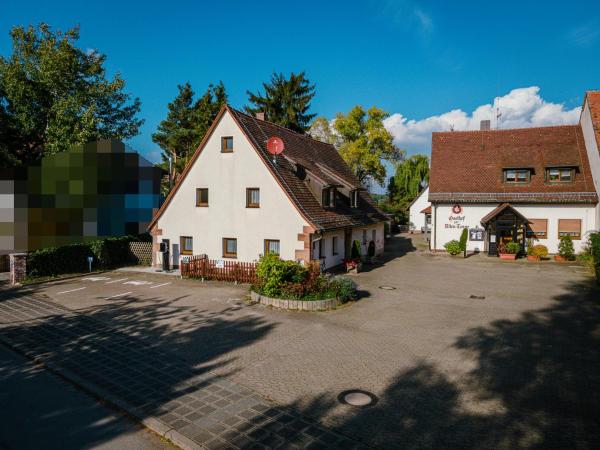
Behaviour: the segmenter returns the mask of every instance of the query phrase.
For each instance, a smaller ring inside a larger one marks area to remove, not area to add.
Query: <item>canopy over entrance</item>
[[[492,220],[496,219],[499,215],[504,214],[513,214],[518,219],[525,224],[529,224],[531,222],[508,203],[503,203],[489,213],[481,219],[481,224],[484,226],[488,225]]]
[[[488,255],[496,255],[498,252],[498,248],[512,241],[520,243],[522,252],[525,248],[526,230],[530,221],[508,203],[503,203],[489,213],[481,219],[481,223],[487,231],[488,239]]]

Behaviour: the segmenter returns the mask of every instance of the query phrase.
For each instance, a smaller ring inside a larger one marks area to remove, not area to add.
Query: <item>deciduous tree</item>
[[[391,133],[384,128],[383,120],[388,117],[388,113],[376,107],[372,107],[366,112],[362,106],[356,106],[346,115],[338,113],[334,122],[334,127],[341,138],[342,142],[339,148],[340,154],[354,172],[360,182],[364,185],[368,185],[373,181],[380,185],[384,183],[386,172],[384,161],[396,163],[403,158],[404,152],[395,145]]]
[[[13,50],[10,56],[0,58],[0,164],[14,166],[35,160],[46,154],[52,154],[69,149],[73,145],[104,138],[126,139],[136,135],[143,121],[136,117],[140,110],[140,101],[124,92],[125,82],[119,73],[109,78],[104,67],[106,56],[96,51],[84,51],[76,46],[80,34],[78,27],[65,31],[53,31],[49,25],[43,23],[36,27],[14,27],[10,33]]]

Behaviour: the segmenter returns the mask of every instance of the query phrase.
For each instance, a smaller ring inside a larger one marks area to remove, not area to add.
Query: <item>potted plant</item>
[[[517,255],[521,249],[521,245],[519,243],[510,241],[506,244],[502,243],[498,246],[498,251],[500,259],[505,260],[516,260]]]
[[[352,245],[351,252],[351,259],[345,259],[344,262],[347,272],[353,272],[358,273],[362,267],[361,258],[361,248],[359,240],[354,240]]]
[[[546,246],[542,245],[536,245],[532,246],[529,246],[527,252],[527,257],[528,261],[539,261],[542,259],[547,259],[548,255],[548,250]]]
[[[558,246],[559,254],[554,257],[555,261],[560,262],[573,261],[575,258],[575,253],[572,239],[570,235],[560,236],[560,241]]]

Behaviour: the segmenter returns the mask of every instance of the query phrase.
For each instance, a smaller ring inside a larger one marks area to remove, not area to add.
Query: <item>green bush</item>
[[[375,243],[374,241],[370,241],[368,246],[367,255],[372,258],[375,254]]]
[[[600,232],[596,231],[589,234],[589,251],[591,255],[594,267],[596,278],[598,283],[600,284]]]
[[[335,294],[335,296],[343,301],[351,300],[352,299],[356,299],[357,295],[357,291],[355,282],[349,278],[341,275],[339,275],[332,278],[329,282],[330,288]]]
[[[543,259],[548,257],[548,248],[544,245],[539,244],[528,248],[528,253],[529,255],[538,257]]]
[[[452,255],[457,255],[461,253],[461,245],[459,241],[455,240],[452,240],[443,245],[445,246],[444,247],[449,254]]]
[[[519,253],[521,249],[521,245],[517,242],[512,241],[507,243],[505,247],[506,249],[506,253],[511,254],[517,254]]]
[[[37,250],[28,254],[27,261],[27,272],[30,277],[51,276],[66,273],[84,272],[87,271],[88,265],[87,258],[93,254],[89,244],[75,244],[59,247],[50,247]]]
[[[558,248],[560,256],[569,261],[575,260],[575,254],[574,247],[572,239],[570,235],[561,236]]]
[[[279,256],[273,253],[269,253],[261,257],[257,266],[257,275],[259,279],[259,285],[261,293],[265,295],[275,297],[281,295],[283,287],[285,283],[290,283],[294,284],[301,283],[306,279],[308,270],[297,262],[280,260]]]
[[[361,257],[361,245],[359,241],[358,240],[354,240],[352,245],[351,252],[351,259],[360,259]]]
[[[111,237],[88,242],[68,245],[60,247],[50,247],[37,250],[29,253],[27,259],[27,272],[30,277],[53,276],[70,273],[86,272],[88,268],[87,257],[93,256],[92,269],[111,269],[137,263],[136,259],[129,249],[129,242],[139,240],[134,236],[123,236],[121,237]]]
[[[467,247],[468,234],[468,230],[467,228],[463,228],[460,238],[460,246],[461,252],[465,252]]]
[[[256,292],[270,297],[300,300],[318,300],[330,298],[339,298],[344,301],[356,297],[356,287],[353,281],[345,277],[337,276],[329,279],[320,272],[320,264],[312,263],[305,267],[293,261],[284,261],[274,254],[270,254],[261,257],[257,267],[258,282],[251,288]]]

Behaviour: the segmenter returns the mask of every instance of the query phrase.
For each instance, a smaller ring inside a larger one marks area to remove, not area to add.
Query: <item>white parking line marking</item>
[[[105,284],[109,284],[116,283],[118,282],[127,280],[129,278],[121,278],[123,279],[119,279],[106,282]]]
[[[131,294],[133,292],[125,292],[127,293],[123,293],[115,295],[108,297],[105,298],[106,300],[120,297]]]
[[[87,288],[85,287],[80,287],[80,288],[69,290],[56,293],[58,294],[62,294],[78,291],[85,289]]]
[[[124,283],[122,283],[126,285],[129,284],[138,286],[141,285],[153,284],[153,282],[147,281],[129,281]]]
[[[101,281],[110,280],[110,277],[85,277],[87,278],[82,278],[82,280],[95,281]]]
[[[166,282],[168,283],[164,283],[150,287],[150,289],[152,289],[167,285],[169,285],[172,283],[170,282]]]

